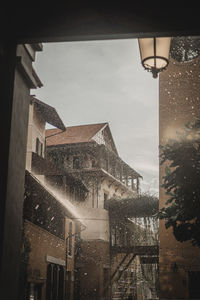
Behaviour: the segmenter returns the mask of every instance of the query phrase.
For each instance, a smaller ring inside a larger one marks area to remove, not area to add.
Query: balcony
[[[66,179],[69,184],[71,184],[72,187],[76,187],[77,189],[82,191],[85,193],[89,192],[87,188],[82,181],[76,178],[71,174],[60,167],[55,165],[50,159],[47,159],[38,155],[37,153],[32,152],[32,173],[35,175],[55,176],[62,175],[60,176],[65,176]]]
[[[53,146],[47,149],[47,155],[53,159],[61,168],[72,174],[76,175],[86,173],[91,173],[95,174],[96,172],[101,173],[103,177],[107,176],[111,183],[117,186],[123,187],[126,191],[129,190],[130,192],[139,193],[139,181],[142,176],[138,173],[120,158],[117,154],[110,150],[104,145],[99,145],[95,142],[89,142],[91,143],[86,143],[68,144],[60,146]]]
[[[134,191],[139,192],[139,178],[143,177],[138,173],[126,163],[117,155],[112,151],[108,149],[103,145],[101,145],[99,150],[99,154],[98,158],[99,160],[99,167],[125,186],[130,189]]]
[[[79,176],[80,178],[81,174],[87,174],[89,175],[101,177],[102,181],[105,177],[107,179],[109,183],[109,187],[113,185],[114,186],[116,191],[120,188],[123,192],[124,189],[124,193],[130,192],[130,196],[135,196],[138,192],[137,187],[132,187],[128,186],[117,178],[111,174],[106,171],[105,169],[100,168],[96,168],[92,167],[94,168],[88,168],[72,169],[68,171],[68,173],[74,175],[75,177]]]
[[[32,163],[31,167],[32,171],[35,175],[54,175],[58,173],[58,170],[54,164],[49,160],[43,157],[38,155],[37,153],[33,152],[32,153]]]

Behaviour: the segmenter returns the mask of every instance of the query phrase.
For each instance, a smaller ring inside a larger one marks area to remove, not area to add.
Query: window
[[[68,155],[65,157],[65,161],[67,165],[68,167],[70,163],[70,157]]]
[[[74,156],[76,157],[73,157],[73,169],[79,169],[80,167],[80,160],[78,156]]]
[[[106,193],[104,193],[104,209],[106,206],[106,202],[108,199],[108,194]]]
[[[111,246],[115,246],[116,244],[116,226],[113,224],[111,227]]]
[[[80,274],[81,272],[81,268],[76,268],[76,269],[74,273],[75,277],[74,284],[74,299],[78,300],[79,298],[80,300],[81,295],[80,290],[81,292],[81,287],[80,282],[81,284],[81,278]]]
[[[70,184],[70,196],[71,200],[75,200],[75,190],[74,186],[71,186]]]
[[[133,181],[133,188],[136,189],[137,189],[137,181],[136,177]]]
[[[52,300],[55,300],[53,299],[57,300],[58,292],[58,267],[59,266],[55,265],[53,267],[53,275],[52,290]]]
[[[48,264],[47,268],[47,272],[46,287],[46,300],[49,300],[47,299],[51,300],[52,298],[52,291],[51,287],[52,283],[52,265],[50,264]]]
[[[122,175],[122,183],[126,185],[127,183],[127,176],[123,174]]]
[[[63,285],[64,279],[64,267],[59,265],[53,264],[48,264],[47,268],[47,272],[46,291],[46,300],[63,300],[64,292],[64,283]],[[35,299],[39,299],[41,298],[37,298]]]
[[[71,272],[70,271],[66,271],[66,289],[65,293],[66,295],[66,299],[70,299],[71,291]]]
[[[127,182],[127,186],[131,188],[132,188],[132,178],[133,177],[129,176]]]
[[[69,223],[68,238],[67,236],[68,240],[68,249],[67,250],[68,256],[72,256],[72,222],[69,222]]]
[[[42,284],[38,284],[34,283],[30,282],[32,283],[29,283],[29,294],[27,299],[30,300],[41,300],[42,290]]]
[[[92,168],[96,167],[96,163],[95,159],[92,159]]]
[[[109,270],[108,268],[104,268],[103,271],[103,280],[104,294],[104,298],[105,296],[107,300],[107,298],[109,293]]]
[[[43,145],[40,141],[38,137],[36,139],[36,153],[41,156],[43,156]]]
[[[95,196],[95,189],[93,187],[92,192],[92,208],[94,208],[94,204]]]
[[[63,266],[59,266],[59,270],[58,279],[59,280],[58,285],[58,300],[63,300],[64,292],[64,268]]]
[[[40,143],[39,138],[36,138],[36,153],[39,154],[39,145]]]
[[[40,143],[40,155],[43,156],[43,145],[44,144]]]

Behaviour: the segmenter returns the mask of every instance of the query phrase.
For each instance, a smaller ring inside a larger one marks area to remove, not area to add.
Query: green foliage
[[[161,219],[165,219],[165,224],[166,228],[172,227],[175,236],[177,240],[182,242],[190,240],[193,245],[200,246],[200,121],[199,119],[194,122],[186,125],[184,133],[180,134],[177,133],[177,140],[171,140],[164,146],[160,146],[161,154],[160,153],[161,164],[168,163],[168,165],[165,170],[164,182],[162,186],[166,191],[168,198],[166,206],[159,211],[158,216]]]

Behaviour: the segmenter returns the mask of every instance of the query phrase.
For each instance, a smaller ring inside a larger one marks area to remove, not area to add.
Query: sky
[[[55,108],[66,126],[82,125],[108,122],[120,157],[134,169],[142,175],[141,188],[142,192],[158,193],[158,79],[154,79],[151,73],[144,70],[141,64],[138,43],[137,39],[128,39],[124,40],[86,41],[82,42],[48,43],[43,44],[43,51],[37,53],[36,59],[34,67],[43,84],[43,88],[31,91],[39,99]]]

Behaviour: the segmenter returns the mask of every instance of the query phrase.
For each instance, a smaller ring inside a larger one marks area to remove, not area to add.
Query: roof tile
[[[64,132],[58,129],[50,129],[46,130],[46,145],[49,146],[67,144],[90,142],[92,141],[92,137],[108,123],[100,123],[98,124],[81,125],[77,126],[67,127],[65,132],[64,130]]]

